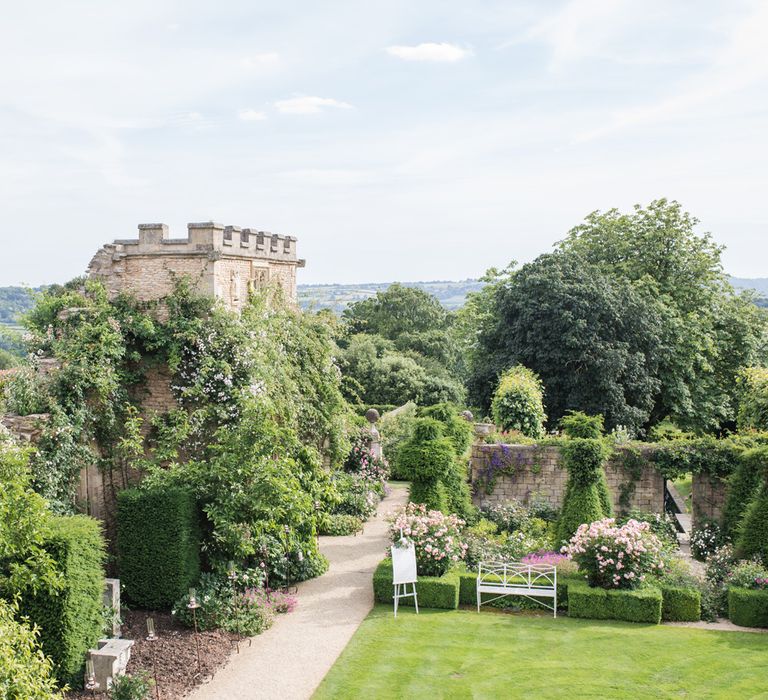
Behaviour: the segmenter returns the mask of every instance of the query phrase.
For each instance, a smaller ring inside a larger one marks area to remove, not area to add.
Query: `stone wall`
[[[7,414],[0,416],[0,425],[2,425],[13,435],[27,443],[36,444],[40,437],[45,424],[50,418],[50,414],[34,414],[23,416]]]
[[[545,500],[555,507],[561,507],[568,475],[561,463],[560,452],[557,447],[540,447],[533,445],[498,445],[476,444],[472,446],[471,463],[471,478],[474,495],[474,503],[479,506],[502,503],[513,498],[527,503],[534,495]],[[664,479],[648,460],[647,455],[653,448],[641,448],[646,458],[640,461],[638,479],[624,467],[619,459],[609,461],[605,468],[608,485],[614,501],[614,508],[618,511],[622,510],[619,501],[623,486],[634,483],[634,489],[630,490],[629,507],[652,512],[664,512]],[[498,473],[491,494],[487,493],[481,476],[494,463],[511,465],[507,473]]]
[[[726,483],[720,479],[713,478],[705,474],[698,474],[693,476],[692,485],[693,523],[705,520],[720,520],[726,497]]]

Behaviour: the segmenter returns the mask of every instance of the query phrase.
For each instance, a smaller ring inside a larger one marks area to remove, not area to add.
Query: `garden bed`
[[[125,621],[123,627],[123,637],[135,640],[128,668],[129,675],[144,671],[153,674],[152,650],[155,656],[160,700],[173,700],[183,697],[225,665],[230,655],[236,651],[236,636],[223,631],[200,632],[198,637],[200,648],[201,674],[197,675],[197,657],[194,631],[178,624],[170,613],[149,613],[142,611],[130,611],[125,613]],[[152,643],[146,641],[146,620],[150,614],[154,619],[158,640]],[[89,692],[81,691],[66,694],[71,700],[96,698],[107,699],[108,695],[102,692],[93,695]],[[154,689],[150,697],[155,698]]]

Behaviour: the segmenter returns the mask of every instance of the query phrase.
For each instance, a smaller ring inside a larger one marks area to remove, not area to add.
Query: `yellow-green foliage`
[[[544,437],[544,424],[547,418],[543,402],[543,384],[535,373],[522,365],[518,365],[503,373],[492,400],[491,407],[494,422],[504,431],[517,430],[529,437]]]
[[[5,700],[49,700],[62,697],[56,688],[56,682],[52,675],[52,665],[50,660],[44,656],[39,646],[36,634],[27,625],[16,621],[16,609],[0,598],[0,696]]]

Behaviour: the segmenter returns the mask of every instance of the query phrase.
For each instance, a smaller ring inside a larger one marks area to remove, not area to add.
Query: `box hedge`
[[[458,574],[460,587],[459,602],[463,605],[471,605],[476,606],[477,602],[476,597],[477,573],[469,571],[460,571]],[[557,586],[557,603],[558,609],[566,610],[567,606],[569,584],[575,581],[582,581],[584,577],[570,577],[564,576],[558,577]],[[530,599],[518,596],[510,596],[505,600],[516,601],[522,604]],[[546,598],[542,598],[542,601],[551,606],[551,599]],[[533,608],[535,604],[530,605]]]
[[[662,619],[665,621],[674,621],[678,622],[689,621],[699,621],[701,618],[701,594],[699,590],[671,586],[661,585],[662,599]]]
[[[180,488],[151,489],[131,489],[122,491],[117,498],[117,541],[119,573],[126,601],[133,605],[154,609],[169,608],[198,580],[200,572],[200,523],[199,512],[194,497],[189,491]]]
[[[734,624],[747,627],[768,627],[768,590],[754,590],[731,587],[728,592],[728,617]]]
[[[52,661],[54,675],[61,684],[68,684],[73,687],[81,687],[86,653],[100,638],[103,625],[103,606],[105,545],[99,522],[87,516],[52,517],[50,533],[45,544],[46,550],[51,554],[62,577],[63,587],[58,590],[40,590],[36,594],[23,597],[19,611],[39,628],[41,649]]]
[[[586,582],[573,580],[568,585],[568,613],[570,617],[593,619],[610,619],[657,624],[661,621],[662,607],[662,594],[658,588],[650,587],[634,590],[608,590],[600,588],[590,588]]]
[[[459,601],[459,571],[451,570],[440,577],[431,577],[419,576],[416,586],[419,608],[457,609]],[[392,604],[393,600],[393,582],[392,563],[390,559],[385,559],[378,565],[373,577],[374,598],[376,602]],[[414,606],[413,597],[400,600],[399,605]]]

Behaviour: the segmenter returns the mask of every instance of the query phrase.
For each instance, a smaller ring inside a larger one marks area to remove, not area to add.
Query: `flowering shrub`
[[[700,561],[704,561],[717,549],[727,543],[727,539],[718,523],[714,521],[706,521],[700,526],[693,529],[690,540],[691,552],[694,558]]]
[[[246,636],[253,636],[259,634],[271,626],[276,614],[292,612],[298,603],[295,597],[278,591],[272,591],[260,586],[256,587],[242,588],[247,579],[240,576],[235,580],[225,579],[209,574],[202,574],[196,593],[196,599],[200,606],[195,612],[198,628],[202,630],[221,629]],[[178,621],[189,627],[193,627],[194,619],[191,611],[187,606],[190,598],[186,594],[176,603],[172,612]]]
[[[365,521],[375,513],[380,497],[383,493],[377,491],[375,486],[381,482],[372,483],[359,474],[338,473],[334,477],[334,482],[341,500],[333,508],[333,515],[350,515]]]
[[[524,556],[521,560],[522,563],[533,565],[548,566],[552,566],[557,567],[558,576],[563,576],[576,575],[578,572],[578,566],[571,558],[564,554],[550,551],[541,550]]]
[[[359,474],[364,478],[372,482],[385,482],[389,477],[389,464],[385,458],[376,456],[372,453],[370,445],[370,433],[364,429],[354,441],[344,466],[346,471]]]
[[[768,588],[768,570],[760,562],[754,561],[741,561],[736,566],[729,574],[726,580],[728,585],[733,587],[764,590]]]
[[[414,542],[416,553],[418,573],[425,576],[442,576],[452,564],[464,559],[468,545],[464,542],[461,530],[465,522],[454,515],[446,515],[440,511],[432,510],[428,511],[424,505],[409,503],[406,507],[390,517],[390,533],[393,544],[399,542],[401,535]]]
[[[567,546],[562,547],[562,553],[569,554],[577,563],[581,572],[585,573],[591,586],[605,588],[635,588],[644,580],[647,574],[663,572],[664,566],[661,556],[662,550],[661,542],[652,532],[648,523],[631,520],[619,527],[614,518],[606,518],[589,524],[581,524]]]

